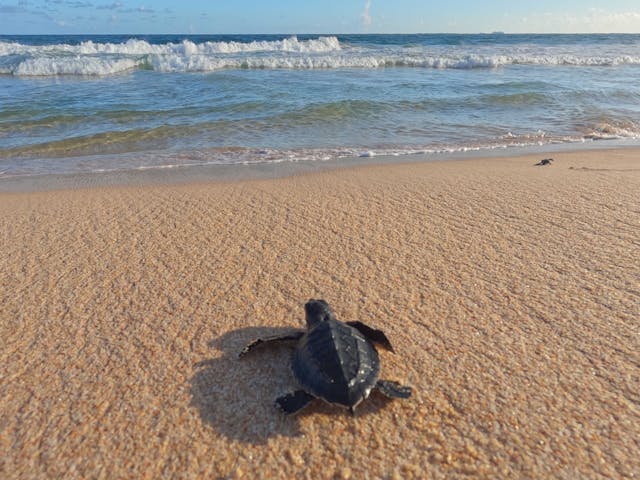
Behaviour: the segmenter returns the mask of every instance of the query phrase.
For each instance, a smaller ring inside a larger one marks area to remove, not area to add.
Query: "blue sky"
[[[640,33],[640,0],[484,0],[313,0],[208,0],[187,1],[165,0],[147,1],[137,0],[0,0],[0,34],[93,33],[380,33],[467,33],[501,31],[509,33],[563,33],[586,32],[610,33],[617,32]]]

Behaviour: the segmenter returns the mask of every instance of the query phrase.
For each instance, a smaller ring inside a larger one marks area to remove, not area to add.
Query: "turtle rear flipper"
[[[412,393],[412,388],[408,386],[404,386],[395,381],[383,380],[378,380],[376,384],[376,388],[383,394],[388,397],[393,398],[409,398]]]
[[[394,352],[394,350],[389,340],[384,333],[380,330],[374,329],[363,323],[359,321],[350,321],[346,324],[356,329],[369,340],[374,343],[378,344],[387,350]]]
[[[265,343],[294,341],[298,341],[304,334],[305,332],[301,330],[297,330],[285,334],[275,335],[257,339],[245,346],[238,356],[241,357],[245,355],[250,351],[254,349],[258,346]]]
[[[315,397],[314,397],[303,390],[298,390],[283,396],[276,399],[276,405],[281,411],[287,415],[290,415],[298,412],[308,405]]]

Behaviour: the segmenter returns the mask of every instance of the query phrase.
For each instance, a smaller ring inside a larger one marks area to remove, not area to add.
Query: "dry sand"
[[[636,150],[560,153],[551,167],[532,166],[542,156],[366,167],[270,180],[69,190],[0,195],[0,434],[1,478],[259,478],[459,478],[467,475],[491,478],[623,478],[640,476],[640,154]],[[294,388],[287,348],[265,349],[239,361],[237,354],[251,338],[302,325],[304,302],[311,297],[328,299],[341,320],[359,319],[387,332],[398,353],[381,352],[382,376],[414,386],[412,399],[388,401],[376,393],[359,407],[356,417],[318,401],[295,418],[285,418],[273,408],[273,398]]]

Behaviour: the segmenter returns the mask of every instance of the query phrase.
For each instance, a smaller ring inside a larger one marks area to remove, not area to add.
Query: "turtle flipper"
[[[260,345],[265,343],[276,342],[297,341],[303,336],[305,332],[301,330],[297,330],[286,334],[276,335],[257,339],[247,345],[243,349],[239,354],[239,358],[245,355],[256,347]]]
[[[302,390],[298,390],[283,396],[276,399],[276,407],[280,409],[285,415],[290,415],[298,412],[308,405],[315,397]]]
[[[409,398],[412,393],[412,388],[408,386],[404,386],[395,381],[383,380],[378,380],[376,384],[376,388],[383,394],[388,397],[393,398]]]
[[[349,321],[351,322],[346,322],[348,325],[356,329],[366,337],[370,341],[380,345],[384,348],[392,352],[395,352],[390,342],[384,333],[380,330],[374,329],[370,327],[359,321]]]

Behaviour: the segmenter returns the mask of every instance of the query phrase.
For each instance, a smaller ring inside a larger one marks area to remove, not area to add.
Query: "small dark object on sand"
[[[316,398],[347,408],[353,413],[360,402],[368,397],[372,389],[376,388],[386,396],[394,398],[409,398],[412,392],[411,388],[390,380],[379,380],[380,362],[373,342],[393,352],[390,342],[382,331],[373,329],[358,321],[344,323],[337,320],[326,301],[311,299],[305,305],[307,330],[298,330],[288,334],[258,339],[249,344],[240,353],[241,357],[262,343],[284,341],[298,341],[292,359],[292,371],[302,389],[276,399],[276,406],[288,415],[298,412]]]
[[[554,161],[553,158],[545,158],[547,159],[543,159],[536,164],[534,165],[537,166],[542,166],[549,165]]]

